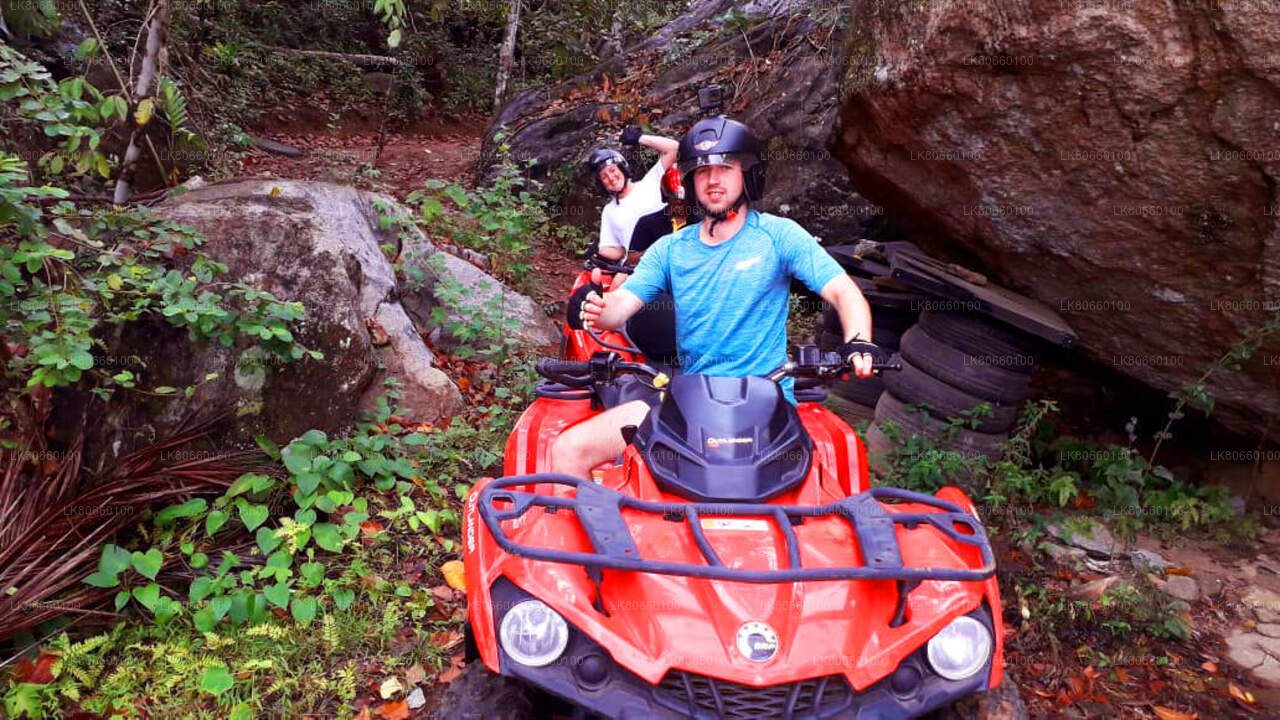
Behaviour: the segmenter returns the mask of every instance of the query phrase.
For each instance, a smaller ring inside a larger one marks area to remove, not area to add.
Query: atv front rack
[[[893,488],[875,488],[824,506],[803,506],[754,503],[688,502],[666,503],[641,500],[573,476],[547,473],[500,478],[483,488],[478,503],[479,513],[496,543],[509,554],[536,560],[584,566],[598,587],[602,578],[601,570],[608,569],[755,583],[772,583],[839,580],[896,580],[900,595],[892,627],[904,623],[907,595],[924,580],[983,581],[995,574],[995,559],[984,529],[975,517],[953,503],[931,496]],[[774,570],[743,570],[725,566],[708,540],[699,521],[705,516],[760,517],[772,519],[786,540],[788,567]],[[620,512],[625,509],[662,516],[667,520],[687,523],[706,564],[644,560]],[[808,518],[837,516],[847,520],[856,535],[864,565],[802,568],[799,543],[793,527]],[[518,519],[536,505],[554,513],[562,509],[573,511],[595,552],[576,552],[524,545],[512,540],[501,525],[502,521]],[[904,566],[895,530],[897,524],[912,530],[922,524],[929,524],[954,541],[980,549],[982,568],[928,568]],[[565,485],[576,489],[574,498],[508,489],[537,484]],[[937,507],[940,512],[885,512],[880,501],[901,501]]]

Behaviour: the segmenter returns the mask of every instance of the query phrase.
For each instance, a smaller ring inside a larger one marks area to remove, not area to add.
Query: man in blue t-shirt
[[[762,197],[765,175],[758,142],[746,126],[723,116],[699,121],[680,142],[678,162],[686,190],[691,188],[703,212],[703,221],[664,236],[645,253],[631,277],[604,298],[593,292],[582,303],[583,321],[607,329],[620,327],[645,304],[664,291],[674,298],[679,354],[683,373],[735,377],[766,374],[786,361],[786,331],[790,280],[796,277],[838,310],[847,343],[840,348],[860,378],[871,375],[872,358],[852,342],[871,342],[871,309],[850,277],[795,221],[752,210],[748,204]],[[632,401],[618,406],[566,430],[551,446],[551,471],[587,478],[592,468],[619,455],[626,446],[619,430],[628,425],[639,425],[651,407],[645,401]],[[787,400],[795,404],[790,378],[782,386]]]

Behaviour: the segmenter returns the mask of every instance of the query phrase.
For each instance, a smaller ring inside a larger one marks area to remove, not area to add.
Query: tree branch
[[[364,54],[343,53],[323,51],[304,50],[279,46],[273,46],[256,43],[247,43],[248,45],[273,52],[338,61],[347,61],[359,66],[387,67],[398,68],[402,63],[396,58],[388,56]]]
[[[127,101],[132,102],[127,84],[118,69],[111,55],[108,47],[101,36],[83,0],[77,0],[84,16],[98,43],[100,49],[107,60]]]

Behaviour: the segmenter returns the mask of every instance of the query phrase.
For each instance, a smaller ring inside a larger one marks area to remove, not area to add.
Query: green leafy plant
[[[1175,406],[1167,415],[1166,425],[1154,436],[1156,441],[1147,462],[1153,467],[1163,441],[1172,437],[1170,430],[1174,422],[1184,417],[1187,405],[1209,415],[1214,408],[1214,398],[1208,391],[1208,383],[1213,375],[1225,369],[1239,371],[1243,362],[1253,357],[1268,337],[1280,331],[1280,308],[1276,308],[1270,317],[1245,331],[1243,338],[1232,344],[1224,354],[1204,371],[1199,378],[1170,393],[1169,397],[1175,401]]]
[[[403,29],[407,12],[404,0],[375,0],[374,7],[374,13],[378,15],[389,31],[387,42],[389,48],[394,49],[400,45],[403,34]]]
[[[289,326],[303,317],[302,304],[278,302],[272,295],[243,284],[216,281],[228,268],[196,252],[186,272],[167,265],[167,257],[196,250],[204,239],[189,228],[153,217],[143,211],[118,209],[89,214],[66,202],[53,206],[49,217],[37,206],[19,204],[7,214],[28,238],[0,248],[0,332],[26,351],[9,359],[7,374],[24,378],[26,386],[62,387],[79,381],[84,373],[91,373],[104,392],[113,385],[132,387],[132,372],[113,373],[96,368],[92,349],[106,346],[93,335],[101,323],[119,325],[150,316],[186,329],[194,342],[212,341],[230,348],[238,336],[250,337],[269,353],[285,359],[321,356],[296,344]],[[0,198],[32,195],[8,185],[17,175],[0,173]],[[0,167],[14,167],[13,161],[5,160]],[[58,196],[46,189],[42,194]]]
[[[429,262],[437,279],[432,291],[438,303],[432,310],[432,321],[460,343],[456,353],[461,358],[477,357],[504,364],[521,344],[514,334],[520,323],[514,314],[506,311],[502,303],[468,303],[471,292],[445,272],[442,258],[433,255]]]
[[[510,149],[499,134],[496,138],[499,160],[495,167],[495,176],[488,186],[469,191],[460,184],[433,180],[426,183],[427,192],[415,192],[407,199],[418,206],[420,223],[437,228],[459,245],[487,254],[497,271],[518,284],[526,285],[532,280],[527,276],[530,268],[529,254],[534,236],[552,232],[546,201],[539,196],[539,183],[525,178],[520,169],[510,158]],[[449,202],[457,212],[446,212],[445,200]],[[525,165],[532,165],[535,161],[531,159]]]
[[[212,56],[220,72],[230,72],[240,67],[240,60],[243,48],[239,44],[232,42],[223,42],[219,41],[207,49],[208,53]]]
[[[39,158],[38,166],[53,177],[69,170],[79,176],[93,172],[104,178],[110,177],[111,161],[99,150],[103,129],[114,123],[126,123],[128,107],[125,99],[117,95],[105,96],[81,76],[72,76],[55,83],[47,70],[40,64],[29,60],[6,44],[0,44],[0,101],[5,102],[5,115],[18,124],[29,127],[38,127],[44,136],[57,140],[57,146]]]
[[[967,455],[947,448],[948,434],[973,425],[980,407],[965,417],[952,418],[939,439],[907,435],[889,422],[881,426],[896,446],[885,459],[886,472],[876,474],[879,482],[932,493],[943,485],[959,483],[980,491],[986,504],[996,509],[1009,504],[1055,508],[1089,507],[1108,516],[1111,527],[1128,536],[1141,529],[1163,532],[1184,532],[1195,528],[1216,529],[1229,528],[1248,535],[1254,524],[1237,520],[1229,502],[1229,490],[1218,486],[1197,486],[1176,480],[1167,468],[1149,465],[1132,447],[1098,444],[1066,436],[1054,438],[1049,420],[1058,409],[1053,401],[1042,401],[1025,406],[1006,446],[1005,457],[997,459]]]
[[[168,77],[163,77],[158,84],[157,105],[161,115],[170,128],[170,143],[174,144],[181,141],[203,149],[204,143],[188,126],[189,120],[187,103],[186,99],[173,79]]]

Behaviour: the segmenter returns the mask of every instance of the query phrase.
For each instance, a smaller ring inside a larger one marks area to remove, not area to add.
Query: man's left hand
[[[841,356],[845,358],[857,377],[870,377],[873,373],[873,365],[875,358],[880,352],[880,348],[872,343],[858,340],[843,343],[839,349]]]

